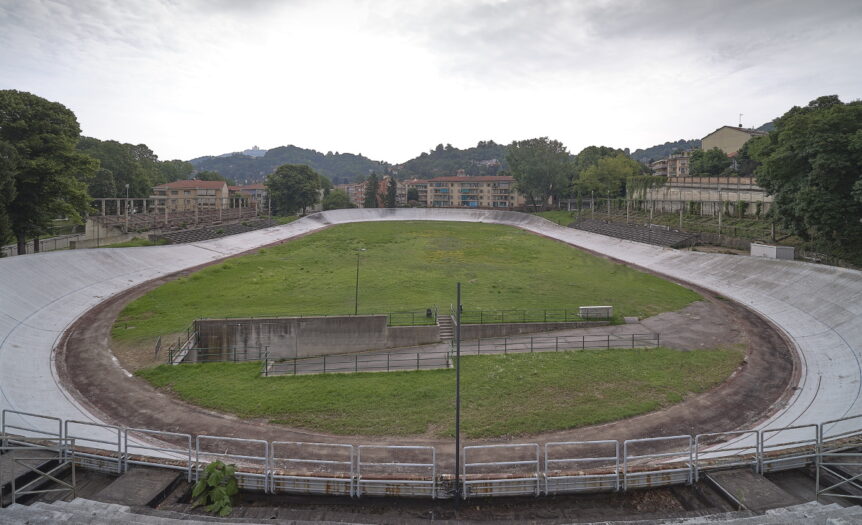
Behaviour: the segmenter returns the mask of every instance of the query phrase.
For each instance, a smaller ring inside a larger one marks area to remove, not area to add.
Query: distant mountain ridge
[[[199,171],[214,171],[241,184],[248,184],[261,182],[282,164],[305,164],[326,177],[335,184],[349,182],[360,176],[366,176],[372,171],[383,172],[388,169],[389,163],[373,160],[363,156],[349,153],[322,153],[315,150],[289,145],[266,150],[254,149],[243,152],[219,156],[208,156],[191,159],[191,164]],[[256,155],[248,155],[249,151],[253,151]]]
[[[492,140],[479,142],[476,146],[464,149],[455,148],[450,144],[444,145],[440,144],[428,152],[423,152],[417,157],[401,164],[392,167],[398,178],[409,179],[413,178],[426,179],[443,176],[450,176],[458,173],[462,170],[465,175],[473,176],[486,175],[496,175],[506,167],[505,158],[507,149],[505,145],[497,144]]]

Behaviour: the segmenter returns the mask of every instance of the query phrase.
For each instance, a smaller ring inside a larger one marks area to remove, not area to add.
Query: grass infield
[[[462,357],[462,428],[466,437],[477,438],[538,433],[603,423],[653,411],[682,401],[686,396],[707,390],[726,379],[744,358],[741,348],[687,351],[652,349],[595,350],[550,353]],[[165,365],[139,371],[137,375],[193,404],[250,418],[261,418],[294,427],[345,435],[421,435],[439,437],[454,436],[454,369],[397,372],[333,374],[260,378],[260,363],[241,364],[221,363],[173,366]]]
[[[129,304],[120,315],[111,334],[117,342],[133,344],[183,330],[197,317],[333,314],[354,313],[357,254],[360,258],[359,313],[384,313],[401,310],[423,310],[437,304],[445,313],[455,301],[455,283],[461,280],[464,309],[574,309],[582,305],[614,305],[617,320],[625,316],[647,317],[665,311],[678,310],[701,297],[694,292],[671,282],[583,252],[573,247],[508,226],[470,223],[420,222],[373,222],[339,225],[293,241],[221,263],[163,285]]]

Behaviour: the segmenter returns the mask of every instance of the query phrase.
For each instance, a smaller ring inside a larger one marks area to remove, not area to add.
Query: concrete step
[[[712,472],[706,475],[706,479],[734,498],[746,508],[758,512],[762,512],[772,508],[792,506],[802,503],[799,499],[785,491],[766,478],[754,472],[750,469],[735,469],[726,471]]]
[[[104,503],[113,503],[134,506],[154,506],[161,502],[170,492],[182,478],[183,473],[175,470],[139,467],[130,470],[119,477],[112,483],[93,497],[93,499]]]

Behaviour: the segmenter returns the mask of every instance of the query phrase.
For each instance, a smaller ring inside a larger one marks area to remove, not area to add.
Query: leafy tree
[[[355,206],[350,200],[348,194],[342,190],[332,190],[323,198],[322,203],[323,210],[345,209],[350,208],[354,208]]]
[[[205,181],[221,181],[225,182],[229,186],[236,186],[236,182],[233,180],[225,177],[214,171],[210,171],[206,170],[198,172],[194,175],[196,180]]]
[[[576,155],[573,160],[573,169],[570,175],[569,186],[569,195],[578,194],[583,192],[596,191],[603,191],[604,186],[601,185],[596,178],[597,174],[593,173],[590,180],[582,182],[585,173],[592,168],[596,167],[601,159],[623,156],[628,156],[625,150],[616,149],[611,147],[603,146],[588,146]]]
[[[117,194],[116,184],[113,175],[109,169],[99,168],[90,183],[88,191],[91,197],[96,198],[108,198],[115,197]]]
[[[8,213],[8,207],[15,197],[15,171],[17,164],[17,154],[15,148],[4,141],[0,141],[0,245],[6,244],[12,237],[12,225]]]
[[[19,253],[24,253],[27,237],[40,235],[48,231],[52,220],[60,215],[79,222],[88,209],[87,182],[97,170],[97,162],[75,149],[80,136],[80,128],[73,112],[62,105],[25,92],[4,89],[0,94],[0,140],[15,150],[16,161],[13,166],[15,194],[5,207],[18,245]]]
[[[150,196],[152,187],[163,182],[158,168],[159,164],[157,157],[146,145],[135,145],[117,142],[112,140],[104,141],[84,136],[77,144],[77,149],[98,160],[100,167],[110,171],[114,179],[114,185],[119,194],[111,195],[100,195],[100,197],[116,197],[125,196],[125,185],[129,184],[129,197],[144,198]]]
[[[387,192],[385,198],[385,208],[395,208],[397,203],[396,204],[397,196],[397,183],[394,177],[390,177],[388,181]]]
[[[419,200],[419,193],[418,188],[414,187],[410,187],[407,191],[407,198],[408,202],[417,201]]]
[[[301,210],[304,215],[307,207],[311,206],[318,202],[320,186],[320,177],[316,172],[306,165],[296,165],[286,164],[279,167],[275,172],[267,177],[265,184],[268,190],[273,209],[277,215],[291,215]]]
[[[720,148],[714,148],[707,151],[699,150],[695,150],[692,154],[689,161],[689,172],[694,176],[719,176],[732,165],[732,161]]]
[[[366,186],[365,191],[363,205],[364,208],[375,208],[379,207],[378,197],[379,183],[376,173],[371,173],[366,182]]]
[[[187,180],[191,178],[194,171],[194,167],[190,162],[178,160],[172,160],[168,161],[162,161],[158,163],[157,167],[159,174],[159,178],[158,183],[163,183],[172,182],[178,180]]]
[[[332,182],[326,177],[320,174],[320,185],[323,192],[324,197],[328,195],[333,189]]]
[[[567,189],[569,177],[573,167],[570,156],[565,147],[561,142],[543,137],[514,142],[508,146],[506,157],[511,173],[516,181],[516,188],[529,199],[533,207],[545,206],[550,198],[557,198],[564,194]]]
[[[608,194],[613,197],[624,195],[625,191],[626,180],[631,177],[636,177],[642,173],[642,164],[621,153],[615,156],[599,158],[595,165],[590,166],[580,174],[577,187],[582,191],[595,191],[602,195]]]
[[[806,239],[814,238],[826,248],[834,249],[856,257],[862,257],[862,152],[862,100],[844,104],[835,95],[819,97],[804,107],[795,107],[774,121],[775,129],[766,136],[752,139],[751,155],[760,165],[756,170],[757,183],[775,197],[771,211],[776,214],[781,223]]]

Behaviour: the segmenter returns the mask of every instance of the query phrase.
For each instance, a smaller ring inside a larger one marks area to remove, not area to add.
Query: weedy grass
[[[445,313],[455,301],[455,282],[461,281],[464,310],[487,309],[575,309],[582,305],[613,305],[618,320],[625,316],[645,317],[679,309],[701,298],[697,293],[676,284],[584,252],[573,247],[508,226],[486,224],[434,222],[371,222],[340,225],[254,254],[228,260],[166,284],[127,305],[115,324],[111,335],[120,342],[153,341],[157,336],[182,331],[197,317],[215,317],[342,314],[354,312],[357,256],[359,260],[359,313],[383,313],[407,310],[424,310],[437,304]]]
[[[665,348],[596,350],[462,357],[462,428],[466,437],[475,438],[530,434],[603,423],[654,411],[682,401],[690,395],[705,391],[725,380],[741,362],[745,353],[738,347],[711,350],[679,351]],[[259,362],[237,364],[229,363],[192,364],[176,366],[164,365],[139,371],[137,375],[193,404],[250,418],[263,418],[293,427],[344,435],[428,435],[438,437],[455,435],[453,418],[455,377],[454,369],[390,372],[261,377]]]

